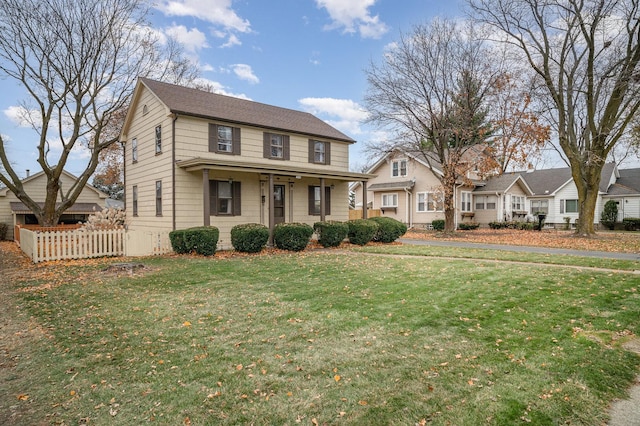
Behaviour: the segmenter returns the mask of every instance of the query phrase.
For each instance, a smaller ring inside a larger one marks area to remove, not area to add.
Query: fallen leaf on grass
[[[19,394],[17,397],[18,400],[25,401],[29,399],[29,395],[25,394]]]

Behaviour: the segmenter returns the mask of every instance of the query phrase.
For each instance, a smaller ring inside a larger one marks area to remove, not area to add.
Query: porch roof
[[[204,158],[199,157],[190,159],[177,161],[175,165],[189,172],[198,171],[206,169],[213,170],[220,170],[234,172],[245,172],[265,174],[272,174],[282,176],[287,176],[313,178],[322,178],[343,181],[366,181],[378,175],[344,171],[326,170],[315,168],[302,167],[288,164],[279,164],[276,168],[273,164],[268,164],[229,160],[228,158],[220,159]]]
[[[407,181],[396,182],[382,183],[378,183],[370,185],[367,189],[374,192],[379,191],[402,190],[414,188],[413,187],[416,181],[411,180]]]

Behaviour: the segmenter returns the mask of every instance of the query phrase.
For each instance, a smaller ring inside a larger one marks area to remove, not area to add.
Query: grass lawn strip
[[[640,306],[636,276],[563,268],[478,261],[413,258],[389,258],[356,254],[304,253],[292,255],[218,259],[179,257],[144,259],[149,269],[139,274],[103,276],[100,272],[110,261],[48,270],[19,283],[26,307],[47,336],[47,343],[34,347],[25,381],[13,393],[14,403],[46,407],[48,422],[67,424],[135,424],[151,421],[161,424],[417,424],[429,422],[433,424],[603,424],[609,402],[624,395],[640,366],[640,357],[620,348],[637,334]]]

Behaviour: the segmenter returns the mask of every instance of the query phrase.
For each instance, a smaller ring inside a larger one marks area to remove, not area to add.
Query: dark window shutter
[[[325,186],[325,215],[330,215],[331,213],[331,189],[329,186]]]
[[[310,163],[314,163],[315,161],[315,141],[311,139],[309,139],[308,142],[308,151],[309,149],[308,158],[308,162]]]
[[[208,136],[209,146],[209,152],[217,152],[217,125],[213,124],[214,123],[209,123],[209,132]]]
[[[217,181],[210,180],[209,183],[210,205],[210,215],[216,216],[218,215],[218,211],[217,204],[218,206],[217,193]]]
[[[283,135],[283,159],[285,160],[289,160],[290,158],[290,139],[288,135]]]
[[[241,216],[241,182],[238,182],[234,181],[232,185],[233,207],[233,215],[236,216]]]
[[[331,163],[331,143],[327,142],[325,142],[325,163],[326,165],[330,165]]]
[[[263,157],[266,158],[271,158],[270,143],[270,134],[265,132],[264,134],[263,132]]]
[[[313,186],[309,186],[308,189],[308,214],[310,215],[314,215],[316,214],[314,210],[315,204],[315,187]]]
[[[241,129],[239,128],[234,127],[232,130],[232,151],[234,155],[240,155],[241,153]]]
[[[565,204],[565,200],[561,199],[560,202],[560,212],[561,214],[564,213]]]

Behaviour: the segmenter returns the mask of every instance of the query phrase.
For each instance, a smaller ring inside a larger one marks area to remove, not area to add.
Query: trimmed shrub
[[[464,223],[459,223],[458,228],[460,230],[474,230],[480,227],[479,223],[473,222],[466,222]]]
[[[389,243],[393,242],[407,232],[407,226],[403,223],[395,219],[388,217],[375,217],[368,219],[377,223],[378,223],[379,227],[373,238],[374,241],[385,243]]]
[[[275,226],[274,231],[274,243],[277,248],[292,251],[300,251],[306,248],[314,231],[310,225],[303,223],[280,223]]]
[[[185,254],[193,252],[206,256],[214,255],[216,250],[219,236],[219,230],[215,227],[211,226],[209,227],[197,227],[174,231],[170,232],[169,236],[174,252],[181,254]]]
[[[613,200],[609,200],[605,203],[603,211],[601,214],[600,223],[601,223],[610,230],[613,230],[617,219],[618,213],[618,208],[617,203]]]
[[[323,222],[316,222],[313,227],[318,237],[318,242],[324,247],[338,247],[341,243],[348,235],[349,227],[347,223],[336,221],[325,221]]]
[[[256,223],[251,223],[247,224],[242,224],[234,226],[231,230],[231,242],[235,250],[248,253],[256,253],[261,251],[267,244],[269,236],[269,228],[264,225]]]
[[[628,217],[630,218],[624,218],[623,221],[623,225],[625,230],[629,231],[633,231],[640,230],[640,218],[632,218]]]
[[[5,240],[6,240],[7,235],[8,231],[8,225],[5,223],[0,223],[0,241]]]
[[[349,228],[348,235],[349,240],[352,244],[361,245],[365,245],[372,240],[376,233],[380,225],[376,222],[372,221],[368,219],[355,219],[347,222]]]
[[[445,228],[445,220],[443,219],[432,220],[432,226],[434,230],[439,231],[443,231]]]

